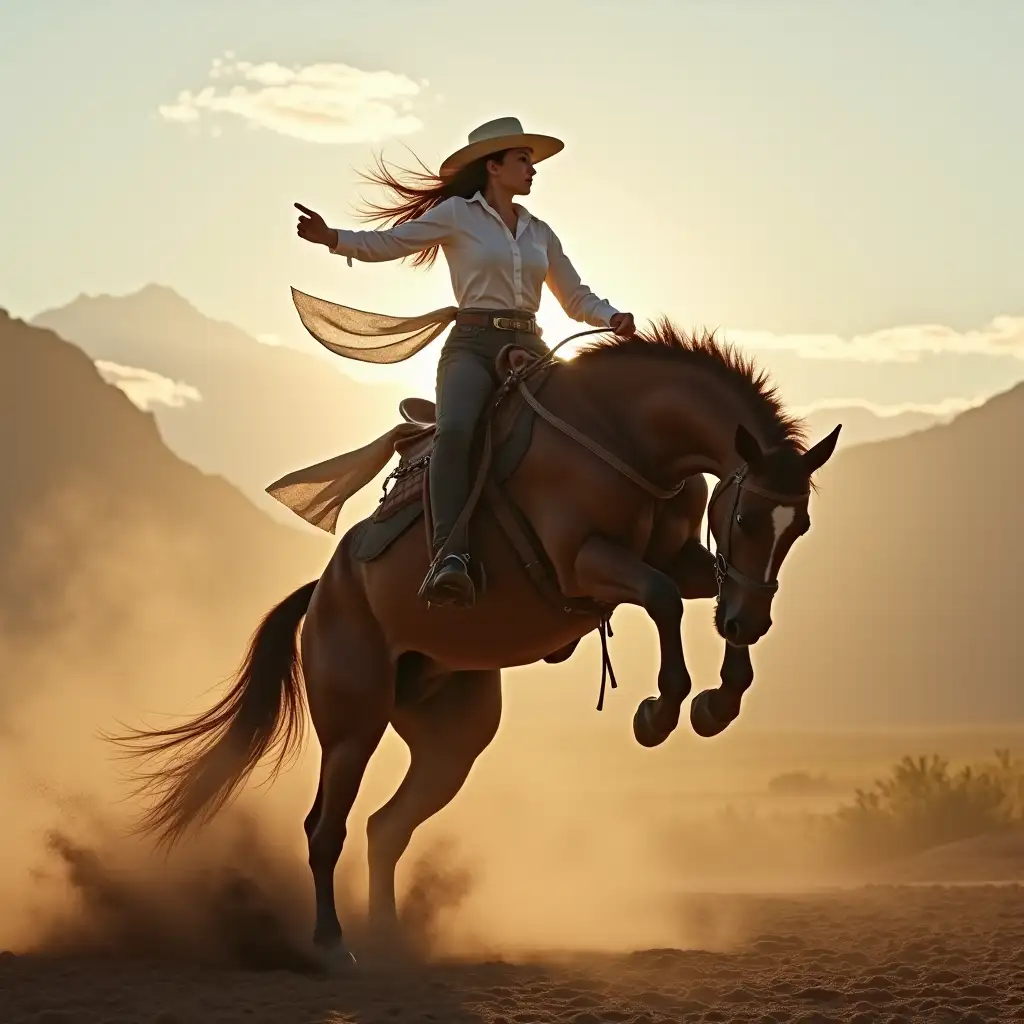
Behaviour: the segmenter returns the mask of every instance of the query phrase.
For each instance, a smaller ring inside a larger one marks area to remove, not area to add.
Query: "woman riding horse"
[[[414,265],[429,266],[443,250],[459,311],[438,360],[436,384],[436,432],[429,479],[435,555],[448,543],[449,553],[429,570],[421,592],[428,602],[466,607],[475,603],[475,587],[468,570],[468,537],[451,535],[468,497],[470,451],[477,424],[497,383],[494,358],[509,341],[542,355],[545,351],[535,320],[545,282],[569,318],[596,327],[609,327],[619,336],[630,337],[635,329],[632,314],[619,311],[584,285],[551,228],[512,199],[530,193],[537,163],[562,151],[564,143],[547,135],[525,134],[517,118],[493,119],[469,133],[468,144],[445,159],[438,175],[417,175],[417,180],[402,181],[383,168],[369,178],[401,197],[392,207],[374,207],[373,221],[394,224],[390,229],[366,231],[329,228],[321,215],[299,204],[298,236],[348,258],[373,263],[415,255]]]

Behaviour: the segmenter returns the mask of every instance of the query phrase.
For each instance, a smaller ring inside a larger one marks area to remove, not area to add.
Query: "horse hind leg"
[[[334,896],[334,875],[347,835],[347,821],[367,766],[386,729],[394,704],[394,671],[381,631],[351,579],[334,582],[326,587],[307,618],[302,639],[303,669],[311,718],[322,748],[322,762],[316,799],[304,823],[308,843],[309,863],[314,885],[316,914],[313,941],[324,953],[329,966],[342,966],[352,961],[345,945]]]
[[[323,796],[323,788],[322,773],[318,777],[318,783],[316,792],[312,806],[304,821],[304,830],[308,840],[318,823],[320,818]]]
[[[416,828],[450,803],[461,790],[477,758],[497,733],[502,709],[500,670],[456,672],[424,702],[396,709],[391,723],[410,749],[410,761],[406,775],[392,798],[369,818],[367,828],[370,887],[370,926],[378,942],[386,946],[398,939],[400,934],[395,895],[395,872]]]

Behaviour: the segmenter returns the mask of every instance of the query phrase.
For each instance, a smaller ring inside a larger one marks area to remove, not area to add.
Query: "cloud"
[[[147,412],[156,404],[177,408],[183,407],[188,401],[201,401],[201,395],[197,388],[183,382],[177,382],[152,371],[135,367],[130,367],[103,360],[98,360],[94,363],[103,379],[123,391],[136,407]]]
[[[413,113],[414,101],[429,83],[414,81],[404,75],[388,71],[364,71],[341,63],[321,63],[291,68],[275,62],[255,63],[237,60],[230,53],[213,61],[210,76],[217,84],[180,92],[175,102],[157,107],[160,115],[168,121],[190,124],[212,115],[233,115],[254,126],[313,143],[344,144],[374,142],[419,131],[424,125]]]
[[[863,362],[914,363],[929,355],[953,354],[1013,358],[1024,361],[1024,316],[1001,315],[982,328],[960,332],[942,325],[911,325],[889,328],[847,339],[831,334],[803,334],[781,335],[765,332],[736,330],[727,332],[729,340],[748,350],[791,350],[809,359],[840,360]]]

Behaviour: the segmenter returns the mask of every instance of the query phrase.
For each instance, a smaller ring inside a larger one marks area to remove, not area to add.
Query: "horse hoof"
[[[649,748],[659,745],[666,740],[669,733],[658,730],[652,724],[652,717],[657,707],[658,698],[650,697],[645,699],[640,703],[634,716],[633,729],[636,741],[642,746]]]
[[[701,691],[691,702],[690,709],[690,718],[691,726],[696,734],[704,738],[710,738],[722,733],[733,719],[723,720],[715,716],[711,708],[711,700],[716,691],[712,689]]]
[[[356,969],[357,965],[356,959],[343,943],[337,943],[329,945],[317,947],[317,954],[320,965],[324,972],[331,975],[341,975],[349,973]]]

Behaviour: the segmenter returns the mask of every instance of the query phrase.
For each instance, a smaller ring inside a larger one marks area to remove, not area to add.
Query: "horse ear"
[[[802,456],[808,476],[814,475],[832,456],[836,447],[842,424],[838,424],[827,436],[818,442]]]
[[[764,456],[759,444],[752,434],[740,423],[737,427],[735,439],[735,447],[739,456],[751,469],[755,469]]]

